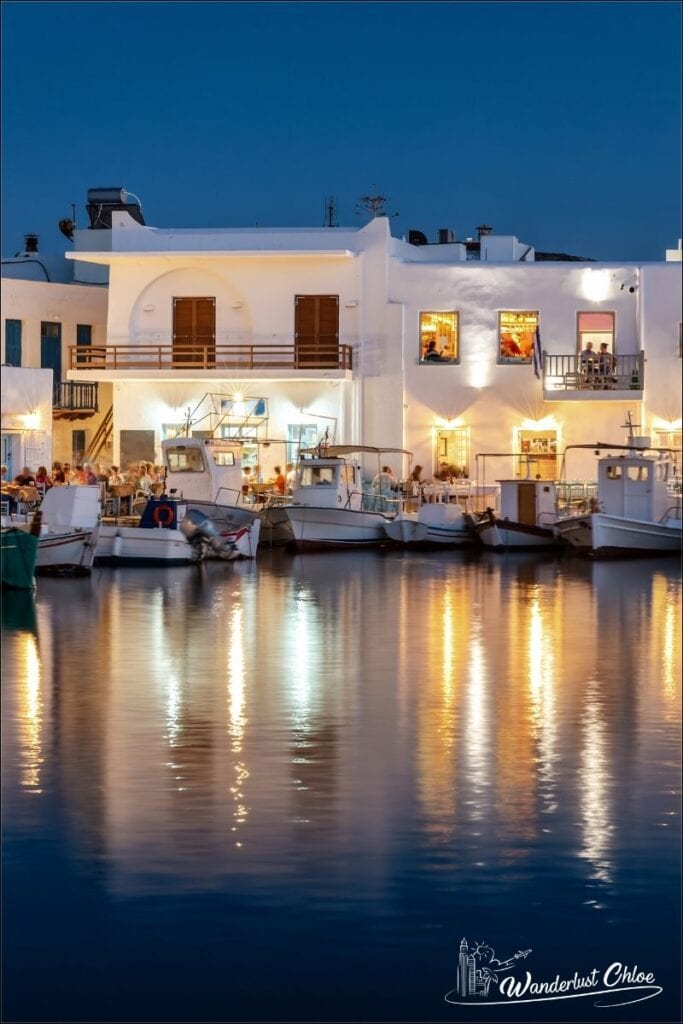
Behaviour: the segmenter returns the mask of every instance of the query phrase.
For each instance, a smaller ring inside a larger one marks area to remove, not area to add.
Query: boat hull
[[[581,515],[560,520],[554,525],[558,536],[576,550],[597,557],[618,557],[659,554],[676,554],[681,552],[681,522],[657,523],[600,513]]]
[[[285,506],[292,531],[292,542],[298,549],[319,548],[371,547],[386,544],[387,540],[385,526],[392,518],[381,513],[299,505]]]
[[[29,590],[34,586],[34,575],[38,552],[38,537],[28,532],[17,529],[6,529],[0,535],[0,573],[2,588]]]
[[[199,500],[188,500],[187,505],[188,512],[194,510],[202,513],[214,524],[222,537],[229,538],[234,541],[238,550],[240,557],[247,558],[255,557],[263,525],[263,517],[241,506],[234,506]],[[212,557],[211,550],[207,554]]]
[[[483,545],[494,550],[531,550],[553,548],[560,546],[561,542],[552,528],[541,527],[505,520],[500,520],[494,517],[488,517],[476,523],[474,528],[477,536]]]
[[[86,574],[91,570],[94,559],[99,527],[94,530],[86,529],[42,534],[39,539],[38,554],[36,569],[37,573],[63,573]]]
[[[136,526],[118,526],[114,524],[104,524],[100,526],[94,558],[94,565],[142,565],[172,566],[192,564],[201,560],[201,547],[194,547],[179,530],[165,528],[147,529]]]

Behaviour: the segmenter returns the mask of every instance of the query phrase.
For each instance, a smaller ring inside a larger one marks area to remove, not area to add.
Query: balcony
[[[85,419],[98,412],[98,384],[64,381],[55,384],[53,392],[53,419],[59,419],[74,420]]]
[[[582,363],[578,355],[554,355],[543,352],[543,385],[544,399],[553,401],[564,400],[640,400],[643,396],[645,355],[641,350],[640,354],[616,356],[611,370],[607,373],[601,372],[597,359],[590,367]]]
[[[348,371],[352,369],[352,350],[350,345],[304,343],[287,345],[247,344],[225,344],[213,342],[176,342],[172,344],[149,344],[93,346],[69,346],[70,370],[103,371],[148,370],[171,371],[225,370],[242,372],[256,370],[315,370],[330,369]]]

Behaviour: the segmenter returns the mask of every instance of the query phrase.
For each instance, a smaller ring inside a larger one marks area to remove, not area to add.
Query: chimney
[[[24,236],[25,242],[25,254],[34,254],[38,252],[38,246],[39,236],[32,234],[27,234]]]
[[[478,237],[480,241],[483,236],[492,235],[493,229],[490,225],[482,224],[477,227]]]

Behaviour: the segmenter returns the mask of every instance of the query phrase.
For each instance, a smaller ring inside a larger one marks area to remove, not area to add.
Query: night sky
[[[336,196],[339,224],[359,227],[368,218],[356,212],[358,198],[374,191],[387,196],[395,236],[417,227],[434,240],[438,227],[451,227],[459,238],[476,235],[476,226],[485,222],[538,248],[609,260],[660,260],[680,237],[681,9],[678,2],[619,3],[33,3],[4,1],[3,6],[3,257],[22,249],[24,233],[39,233],[42,252],[69,248],[56,225],[76,207],[78,226],[86,226],[85,201],[88,187],[122,186],[140,197],[146,222],[154,226],[323,226],[326,195]]]

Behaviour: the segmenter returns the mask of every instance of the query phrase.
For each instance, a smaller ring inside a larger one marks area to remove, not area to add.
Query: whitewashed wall
[[[25,464],[35,471],[39,465],[52,466],[52,400],[53,370],[4,367],[0,379],[1,427],[3,438],[3,449],[8,445],[12,455],[11,475],[16,476]]]
[[[5,320],[18,318],[22,323],[22,365],[29,367],[40,367],[41,357],[40,345],[42,321],[62,323],[62,366],[65,373],[68,367],[68,347],[76,344],[76,324],[90,324],[93,328],[93,344],[104,344],[106,339],[108,293],[106,288],[51,283],[38,281],[12,280],[3,277],[1,287],[2,313],[2,362],[5,362]]]

